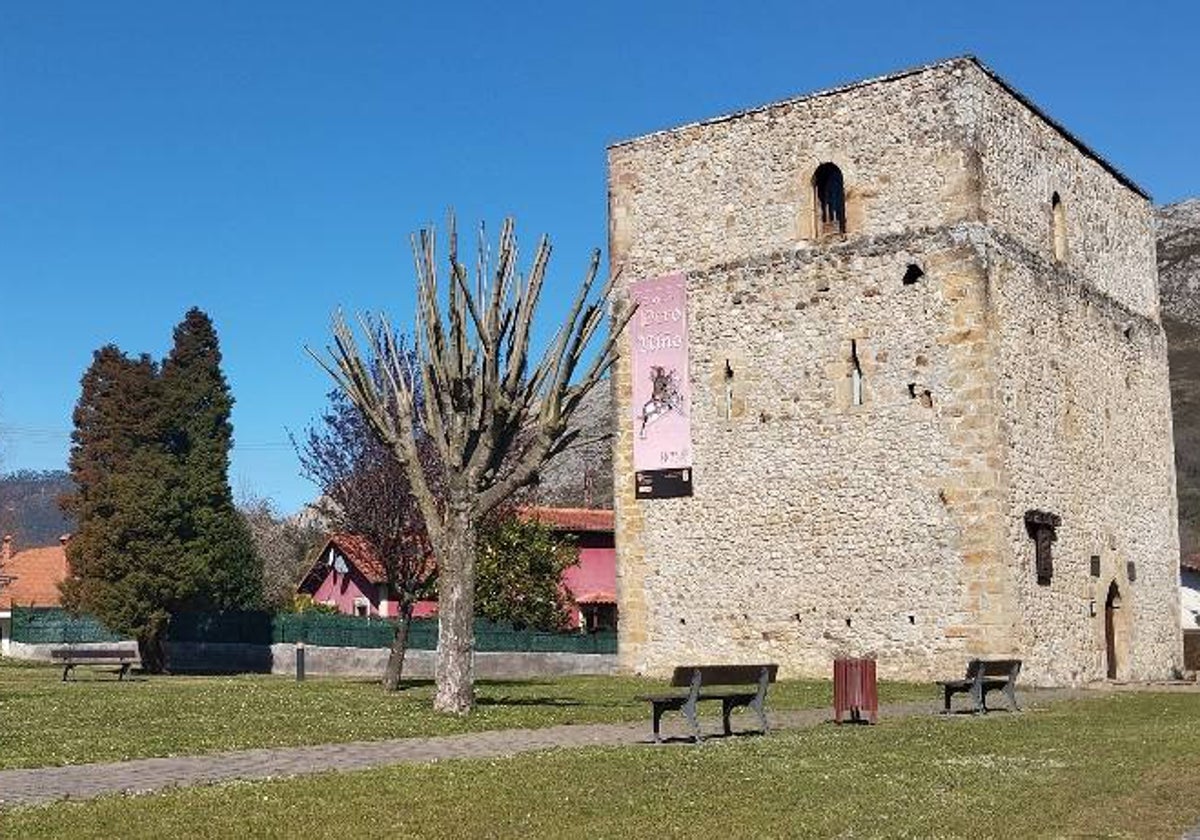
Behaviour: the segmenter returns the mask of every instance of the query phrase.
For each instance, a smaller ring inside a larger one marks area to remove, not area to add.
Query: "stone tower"
[[[621,660],[625,670],[659,674],[687,661],[777,661],[788,676],[827,675],[837,655],[875,655],[882,676],[924,679],[956,674],[974,656],[1018,655],[1032,680],[1043,684],[1168,676],[1180,663],[1178,539],[1166,344],[1160,319],[1151,206],[1145,193],[978,61],[962,58],[641,137],[609,148],[610,251],[624,299],[641,301],[613,382],[617,423],[614,452]]]

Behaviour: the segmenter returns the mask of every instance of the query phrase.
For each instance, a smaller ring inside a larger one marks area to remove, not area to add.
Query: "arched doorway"
[[[1121,605],[1121,595],[1115,580],[1109,586],[1106,599],[1104,616],[1105,628],[1107,679],[1116,679],[1118,674],[1118,667],[1119,647],[1117,635],[1120,628],[1118,627],[1119,618],[1117,614]]]

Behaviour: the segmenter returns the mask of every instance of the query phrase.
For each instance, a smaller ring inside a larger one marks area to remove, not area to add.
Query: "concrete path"
[[[351,771],[396,764],[424,763],[453,759],[488,758],[542,750],[603,745],[652,744],[648,719],[637,723],[566,725],[537,729],[496,730],[450,736],[237,751],[181,757],[143,759],[111,763],[0,771],[0,807],[41,804],[59,800],[87,799],[107,794],[153,792],[172,787],[244,779],[284,777],[332,771]],[[809,728],[831,719],[829,708],[773,713],[769,716],[773,729]],[[882,718],[909,717],[937,711],[931,701],[885,705],[879,710]],[[1030,706],[1080,696],[1082,692],[1066,690],[1040,690],[1021,693],[1021,704]],[[664,726],[665,735],[680,738],[672,743],[691,745],[674,719],[675,727]],[[747,716],[743,725],[756,725],[753,716]],[[711,724],[713,717],[709,708],[705,721]]]

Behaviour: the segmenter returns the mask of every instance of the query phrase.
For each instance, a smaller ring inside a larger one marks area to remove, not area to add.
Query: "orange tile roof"
[[[535,520],[560,530],[586,532],[612,532],[614,528],[614,511],[606,509],[576,508],[563,508],[536,506],[519,508],[517,512],[523,518]]]
[[[68,566],[64,546],[60,545],[28,549],[14,553],[9,559],[0,563],[0,576],[14,578],[11,582],[0,587],[0,610],[9,610],[15,604],[19,606],[59,606],[61,602],[58,584],[68,576]]]

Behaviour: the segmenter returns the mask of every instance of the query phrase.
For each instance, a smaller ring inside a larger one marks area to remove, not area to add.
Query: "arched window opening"
[[[844,184],[842,172],[834,163],[826,162],[817,167],[813,177],[813,184],[815,200],[815,216],[817,237],[842,234],[846,233],[846,217]]]
[[[1054,192],[1051,199],[1053,234],[1053,252],[1055,261],[1060,262],[1064,261],[1066,256],[1066,229],[1065,208],[1058,193]]]

